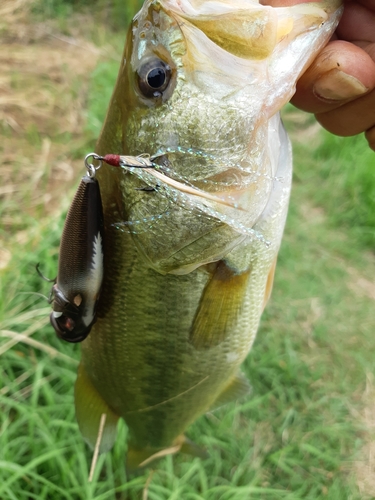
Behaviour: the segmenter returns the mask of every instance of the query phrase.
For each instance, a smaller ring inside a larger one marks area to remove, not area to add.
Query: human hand
[[[312,64],[297,83],[297,90],[292,102],[296,107],[315,114],[318,121],[328,130],[336,135],[349,136],[364,132],[371,148],[375,151],[375,0],[346,0],[343,16],[331,41],[320,53]],[[277,0],[278,6],[294,3],[300,3],[301,0]],[[276,6],[274,0],[266,3]]]

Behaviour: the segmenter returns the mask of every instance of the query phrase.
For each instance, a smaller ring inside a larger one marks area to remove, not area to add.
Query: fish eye
[[[167,88],[171,79],[172,73],[170,66],[160,59],[153,59],[145,63],[138,69],[137,73],[139,90],[146,98],[153,98],[160,97]]]

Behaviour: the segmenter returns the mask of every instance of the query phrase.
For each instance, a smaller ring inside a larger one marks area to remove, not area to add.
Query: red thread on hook
[[[120,165],[121,158],[120,155],[110,154],[108,154],[103,157],[102,158],[103,161],[108,164],[115,167],[119,167]]]

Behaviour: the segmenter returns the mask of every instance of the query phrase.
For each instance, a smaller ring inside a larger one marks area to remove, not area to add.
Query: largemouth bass
[[[88,337],[82,343],[82,357],[75,389],[76,414],[81,432],[90,445],[95,445],[102,414],[107,415],[100,450],[109,450],[115,441],[117,420],[122,417],[128,426],[128,463],[131,468],[146,464],[154,457],[180,450],[199,454],[199,450],[183,436],[186,428],[205,412],[235,399],[248,391],[248,384],[238,369],[252,346],[263,310],[271,292],[277,257],[286,217],[291,183],[291,148],[278,114],[279,109],[293,96],[295,82],[333,32],[341,14],[340,1],[330,0],[281,8],[263,6],[252,0],[147,0],[133,21],[128,36],[117,82],[96,151],[100,156],[109,153],[153,158],[158,168],[148,169],[102,167],[98,172],[104,215],[104,279],[96,311],[97,320]]]

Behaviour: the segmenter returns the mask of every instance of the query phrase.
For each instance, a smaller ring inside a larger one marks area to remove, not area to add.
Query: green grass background
[[[316,128],[314,119],[298,113],[290,105],[285,112],[285,121],[294,141],[295,159],[294,187],[285,235],[281,249],[272,299],[264,315],[255,345],[242,368],[254,387],[250,398],[201,417],[188,431],[188,436],[208,450],[211,457],[204,461],[186,456],[167,457],[136,477],[127,477],[124,465],[126,450],[126,428],[121,423],[114,451],[99,457],[93,483],[87,481],[92,454],[82,441],[74,416],[73,390],[80,347],[59,342],[47,322],[50,308],[46,302],[29,292],[48,293],[49,286],[36,276],[35,264],[41,261],[43,273],[52,277],[56,274],[58,247],[64,216],[41,222],[25,215],[24,221],[29,237],[23,245],[13,243],[11,264],[1,273],[0,322],[0,500],[58,499],[81,500],[149,499],[154,500],[239,500],[256,499],[361,500],[375,497],[375,493],[363,487],[366,458],[364,448],[373,438],[364,417],[373,397],[375,307],[370,288],[375,276],[375,153],[370,151],[363,137],[340,139]],[[87,112],[88,145],[98,135],[117,72],[117,63],[100,63],[91,76]],[[40,3],[46,9],[35,8],[34,16],[57,16],[64,21],[72,10],[80,7],[79,2],[50,0]],[[131,5],[113,1],[110,11],[114,30],[119,28],[117,11],[129,15]],[[2,227],[0,236],[10,239]]]

